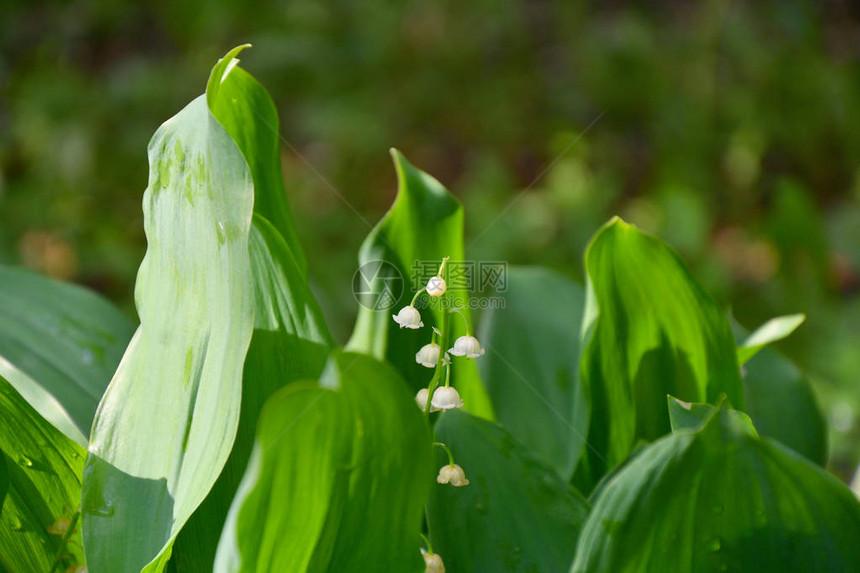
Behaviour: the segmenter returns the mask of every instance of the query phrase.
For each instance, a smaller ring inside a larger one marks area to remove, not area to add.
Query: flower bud
[[[441,350],[439,345],[435,343],[430,343],[422,347],[416,355],[416,362],[428,368],[435,368],[438,362]]]
[[[445,280],[443,278],[436,276],[429,278],[426,288],[426,291],[429,296],[434,297],[439,297],[445,294],[447,288]]]
[[[435,390],[432,398],[431,405],[438,410],[444,410],[462,407],[463,403],[458,392],[454,387],[446,386],[440,386]]]
[[[476,338],[472,336],[460,336],[455,342],[453,347],[448,351],[455,356],[464,356],[467,358],[476,358],[482,356],[485,352]]]
[[[401,309],[397,315],[392,315],[394,320],[400,325],[400,328],[404,328],[417,329],[424,326],[420,314],[418,310],[412,306],[406,306]]]
[[[435,553],[431,553],[422,548],[421,552],[425,562],[425,573],[445,573],[445,568],[441,556]]]
[[[470,482],[466,477],[463,468],[456,464],[451,464],[441,467],[437,478],[437,483],[442,484],[446,484],[450,483],[453,487],[460,487],[468,485]]]

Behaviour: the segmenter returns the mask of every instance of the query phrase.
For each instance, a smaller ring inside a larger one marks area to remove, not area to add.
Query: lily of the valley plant
[[[0,267],[0,571],[117,573],[202,572],[578,572],[860,572],[860,504],[848,488],[827,471],[826,425],[805,373],[768,346],[800,326],[802,315],[777,318],[749,336],[701,286],[676,252],[659,240],[616,218],[597,230],[584,254],[585,287],[557,272],[535,267],[509,267],[499,307],[472,317],[470,297],[449,275],[450,265],[465,261],[462,205],[440,183],[392,151],[399,188],[394,204],[359,249],[359,265],[385,260],[405,277],[415,261],[439,261],[438,271],[418,292],[392,298],[390,309],[361,303],[349,341],[334,341],[311,289],[307,260],[296,234],[279,166],[278,114],[266,90],[237,63],[243,45],[215,64],[203,93],[156,130],[148,149],[150,172],[142,204],[148,247],[134,287],[138,323],[92,292],[11,267]],[[569,271],[581,264],[579,253],[571,253]]]

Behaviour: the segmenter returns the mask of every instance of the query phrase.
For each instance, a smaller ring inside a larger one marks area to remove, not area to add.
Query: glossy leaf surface
[[[298,244],[287,204],[280,168],[277,112],[266,90],[249,74],[236,65],[234,58],[241,46],[223,58],[212,72],[207,89],[207,102],[213,115],[228,131],[248,162],[254,183],[255,203],[249,250],[255,297],[255,327],[244,365],[240,420],[235,443],[229,459],[213,489],[182,531],[174,548],[173,562],[178,572],[212,570],[216,549],[228,511],[243,475],[253,446],[255,430],[260,411],[267,398],[284,385],[299,379],[316,379],[320,375],[332,342],[318,305],[309,288],[304,257]]]
[[[725,406],[714,412],[699,432],[683,429],[650,445],[620,471],[600,493],[579,540],[573,572],[620,573],[671,571],[678,573],[733,572],[783,573],[787,571],[822,572],[860,570],[860,549],[855,541],[860,535],[860,505],[846,486],[817,466],[771,439],[757,437]]]
[[[260,419],[254,451],[219,545],[215,571],[220,572],[281,571],[285,573],[312,571],[351,572],[376,571],[421,571],[419,531],[424,503],[432,477],[429,430],[404,383],[393,369],[369,357],[350,353],[334,354],[324,372],[323,387],[299,382],[279,391],[268,400]]]
[[[5,500],[0,492],[0,570],[13,572],[38,571],[50,571],[58,551],[63,548],[62,535],[54,534],[63,523],[70,523],[80,502],[81,479],[86,451],[58,430],[35,410],[4,378],[0,376],[0,458],[5,458],[6,471],[0,470],[0,491],[4,481],[2,474],[6,474],[7,490]],[[66,548],[77,562],[82,562],[83,557],[80,548],[80,535],[77,531]]]
[[[94,293],[75,285],[58,282],[25,270],[0,265],[0,372],[38,412],[85,448],[97,406],[134,331],[132,322],[108,302]]]
[[[448,571],[526,572],[567,570],[573,558],[575,544],[588,511],[588,504],[576,490],[557,475],[551,467],[526,449],[500,426],[454,409],[441,415],[436,426],[436,438],[452,450],[455,462],[463,468],[470,484],[462,487],[434,484],[428,504],[428,520],[434,552],[441,554]],[[436,455],[437,468],[449,462],[447,457],[440,449]]]
[[[479,369],[487,387],[498,421],[522,444],[545,459],[565,478],[569,478],[581,454],[588,427],[588,412],[579,382],[580,331],[585,297],[582,287],[556,272],[536,267],[508,267],[507,290],[493,294],[504,301],[504,306],[484,312],[478,336],[488,353],[479,361]]]
[[[141,323],[100,405],[94,426],[84,483],[83,512],[84,540],[90,572],[116,573],[163,570],[176,535],[213,486],[230,453],[238,426],[242,369],[254,322],[253,292],[248,249],[254,194],[251,173],[238,147],[208,109],[205,96],[201,96],[159,128],[149,145],[150,181],[144,196],[144,222],[149,246],[136,283],[136,301]]]

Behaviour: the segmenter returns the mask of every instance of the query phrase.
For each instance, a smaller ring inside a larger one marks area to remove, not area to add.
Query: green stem
[[[422,533],[420,533],[422,539],[427,547],[429,555],[434,553],[432,547],[432,545],[427,537]],[[426,520],[426,516],[425,514],[425,518]]]
[[[415,303],[417,300],[420,294],[426,290],[426,288],[422,287],[421,289],[416,292],[409,306],[414,308]]]
[[[452,313],[456,312],[463,319],[465,328],[466,336],[471,336],[470,326],[468,321],[463,313],[461,308],[452,308],[447,312]]]
[[[443,272],[447,262],[448,262],[449,258],[447,255],[446,257],[444,257],[440,266],[437,276],[438,278],[442,278]]]
[[[432,329],[431,344],[435,344],[437,340],[437,335],[441,335],[441,333],[434,326]],[[441,352],[440,351],[440,360],[442,356]],[[441,346],[440,349],[441,351]]]
[[[445,351],[447,344],[448,329],[450,320],[447,313],[443,313],[439,339],[440,352],[440,356],[436,366],[433,377],[428,385],[428,395],[424,410],[425,416],[429,416],[431,403],[433,394],[438,386],[444,366],[444,361]]]
[[[434,442],[433,445],[441,448],[445,451],[447,455],[451,466],[455,465],[453,455],[451,451],[446,444],[439,442]]]

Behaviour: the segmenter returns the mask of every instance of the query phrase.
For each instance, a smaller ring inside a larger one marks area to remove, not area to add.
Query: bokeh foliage
[[[356,306],[349,289],[357,246],[392,201],[396,187],[386,150],[395,145],[462,199],[466,206],[466,257],[575,269],[588,237],[615,212],[677,247],[703,285],[749,329],[776,315],[805,311],[809,321],[779,347],[806,368],[830,418],[833,469],[847,476],[860,457],[860,391],[856,382],[860,367],[860,64],[860,14],[849,3],[708,1],[700,3],[595,4],[579,1],[438,2],[396,5],[385,2],[256,2],[253,9],[224,0],[207,1],[205,11],[196,2],[28,2],[11,0],[0,11],[0,262],[22,264],[51,275],[95,287],[133,312],[132,285],[144,251],[140,202],[148,171],[143,147],[155,127],[199,92],[195,78],[229,47],[247,41],[256,45],[249,68],[274,96],[286,142],[280,147],[286,185],[300,240],[310,256],[310,275],[337,341],[345,341]]]

